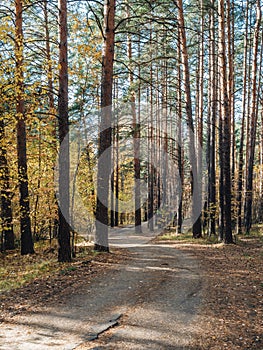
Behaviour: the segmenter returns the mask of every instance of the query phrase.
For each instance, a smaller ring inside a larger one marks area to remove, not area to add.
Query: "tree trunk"
[[[231,202],[232,194],[230,157],[231,153],[231,138],[230,134],[231,126],[231,119],[228,93],[227,86],[227,69],[225,28],[224,23],[225,19],[224,2],[223,0],[218,0],[219,30],[219,63],[220,85],[220,95],[222,123],[222,160],[223,158],[222,178],[223,185],[221,188],[223,199],[221,203],[221,211],[223,215],[224,223],[224,230],[223,234],[225,243],[233,243],[232,231],[231,212],[232,207]]]
[[[209,64],[210,68],[209,91],[209,117],[208,126],[209,130],[208,145],[208,208],[209,215],[208,226],[208,235],[210,236],[216,234],[216,170],[216,155],[215,151],[216,137],[216,129],[217,107],[217,69],[216,71],[217,64],[216,55],[215,32],[215,26],[214,9],[210,9],[210,28],[209,32],[210,38],[210,44],[209,49],[210,55]],[[214,8],[214,0],[211,0],[211,4]]]
[[[152,146],[154,142],[154,127],[153,122],[154,124],[153,117],[153,72],[152,53],[152,49],[150,52],[151,63],[150,64],[150,94],[148,103],[150,104],[150,124],[148,128],[148,208],[147,213],[148,227],[151,232],[155,231],[154,230],[154,168],[153,164],[154,158],[154,151]],[[152,44],[152,25],[150,28],[150,38],[149,40],[151,46]]]
[[[189,152],[191,168],[192,180],[192,211],[193,233],[193,238],[198,238],[202,237],[201,219],[200,214],[202,209],[201,198],[200,185],[201,177],[198,169],[197,162],[197,155],[195,145],[194,126],[193,121],[193,117],[191,95],[190,72],[189,70],[188,53],[185,28],[183,7],[182,0],[177,0],[178,10],[178,20],[180,32],[180,36],[182,51],[182,55],[183,71],[185,90],[186,116],[189,133]]]
[[[59,62],[60,66],[59,73],[59,89],[58,104],[59,124],[58,122],[59,130],[59,141],[60,145],[59,160],[59,214],[58,243],[59,244],[58,253],[58,262],[67,262],[71,261],[70,227],[69,225],[70,211],[69,184],[69,143],[68,134],[69,130],[68,111],[68,68],[67,35],[67,0],[59,0]]]
[[[54,161],[56,158],[56,154],[57,146],[56,148],[57,138],[57,120],[55,116],[56,111],[55,108],[54,92],[53,73],[53,69],[51,52],[50,41],[50,37],[48,5],[48,0],[44,0],[43,6],[43,10],[45,30],[46,57],[47,71],[48,93],[48,98],[50,118],[50,122],[52,125],[52,133],[53,141],[55,145],[53,149],[54,149]],[[50,221],[50,230],[51,234],[50,238],[52,238],[52,231],[53,233],[53,237],[57,237],[58,227],[58,220],[57,215],[53,218]],[[54,193],[54,197],[56,209],[56,214],[59,212],[56,195]]]
[[[112,117],[112,101],[113,79],[114,42],[115,4],[115,0],[104,0],[104,39],[102,59],[102,73],[101,96],[101,117],[99,137],[98,156],[98,169],[97,192],[96,219],[96,223],[95,242],[94,249],[98,251],[109,251],[108,236],[108,222],[109,186],[109,182],[111,171],[111,155],[112,133],[111,125]]]
[[[227,0],[226,9],[227,33],[227,47],[228,69],[228,85],[229,107],[230,119],[231,119],[230,123],[231,129],[230,128],[231,146],[231,176],[232,180],[234,180],[235,168],[235,121],[234,117],[235,113],[235,93],[234,95],[235,90],[235,86],[234,71],[235,73],[234,64],[234,59],[235,51],[233,50],[234,34],[234,22],[232,0]],[[234,193],[234,181],[232,182],[232,193]]]
[[[260,190],[260,194],[259,213],[259,223],[262,223],[263,221],[263,108],[261,111],[261,131],[260,150],[260,187],[259,185]],[[263,43],[263,37],[262,39],[262,45]]]
[[[254,165],[255,147],[256,139],[257,121],[258,117],[257,112],[257,72],[258,66],[257,61],[259,42],[259,38],[261,19],[261,7],[260,0],[257,0],[257,14],[254,35],[253,52],[252,75],[252,87],[251,91],[252,95],[250,118],[251,126],[250,124],[249,145],[249,153],[247,168],[248,173],[246,186],[245,209],[245,227],[246,235],[250,233],[252,222],[252,212],[253,190],[253,181]]]
[[[130,99],[132,115],[133,133],[133,143],[134,157],[133,161],[134,165],[134,195],[135,217],[135,233],[142,233],[141,222],[141,200],[140,177],[140,124],[137,120],[136,111],[136,107],[135,102],[136,104],[135,92],[133,91],[133,87],[134,79],[132,71],[132,45],[131,36],[132,35],[128,34],[127,42],[128,52],[127,52],[129,63],[129,73],[130,95]],[[127,7],[127,16],[129,19],[130,13],[129,15],[129,10]]]
[[[196,100],[197,111],[196,115],[197,133],[196,131],[197,153],[197,162],[198,174],[202,175],[203,167],[202,155],[203,139],[203,112],[204,102],[203,104],[204,96],[204,17],[203,0],[200,0],[200,9],[201,13],[200,18],[200,25],[199,46],[198,69],[197,75],[198,79],[197,80],[199,83],[197,87]],[[201,217],[202,213],[200,212],[199,216],[195,224],[196,228],[197,235],[201,229],[202,231],[202,226]],[[202,182],[198,181],[199,190],[198,191],[200,194],[200,200],[202,203]]]
[[[162,203],[164,210],[164,216],[165,222],[160,223],[165,226],[170,225],[171,218],[170,216],[170,212],[172,197],[169,193],[170,193],[170,186],[172,186],[168,159],[169,147],[168,122],[168,83],[167,81],[168,77],[167,52],[167,29],[164,28],[163,31],[164,31],[163,35],[162,44],[160,48],[157,53],[161,51],[164,58],[163,63],[162,61],[160,71],[161,78],[156,77],[157,82],[161,79],[161,102],[161,110],[159,106],[157,111],[161,111],[161,116],[158,112],[159,120],[159,124],[157,128],[159,135],[158,134],[159,140],[158,139],[159,147],[159,164],[161,164],[161,169],[157,172],[158,184],[158,207],[157,205],[158,211]],[[156,162],[158,165],[158,160]],[[157,91],[159,90],[157,87]]]
[[[115,129],[116,134],[115,137],[116,158],[115,171],[116,176],[115,183],[115,222],[115,226],[118,226],[119,224],[119,133],[118,118],[117,116],[117,121]],[[118,93],[117,91],[117,95],[118,97]]]
[[[114,166],[115,162],[115,152],[114,145],[112,148],[112,173],[110,177],[110,225],[113,229],[115,222],[115,200],[114,196],[115,174]],[[113,129],[112,140],[113,145],[115,144],[115,129]]]
[[[7,160],[7,152],[5,143],[4,138],[5,140],[4,122],[2,114],[0,117],[0,145],[1,143],[0,152],[0,181],[2,185],[0,194],[1,198],[1,223],[2,229],[1,227],[2,234],[1,247],[1,251],[10,250],[15,249],[13,223],[13,219],[10,194],[9,175],[9,170]]]
[[[237,227],[236,231],[238,235],[242,233],[242,206],[243,202],[242,200],[243,178],[244,154],[245,128],[246,107],[247,91],[247,68],[248,46],[248,1],[246,7],[246,22],[245,26],[244,47],[243,72],[243,81],[242,104],[242,116],[241,133],[240,138],[239,155],[238,172],[237,195]]]
[[[178,87],[177,91],[178,105],[177,118],[178,118],[176,123],[177,127],[177,163],[181,184],[181,195],[179,199],[179,202],[177,216],[177,234],[181,234],[182,230],[183,218],[183,196],[184,180],[183,157],[182,131],[182,85],[181,60],[181,44],[179,39],[178,46],[178,63],[177,68],[178,84],[177,82]]]
[[[18,166],[18,178],[20,197],[20,221],[21,243],[21,255],[34,254],[34,247],[31,229],[30,210],[28,186],[27,161],[26,134],[24,96],[25,92],[24,91],[23,64],[23,32],[22,28],[23,22],[23,0],[16,0],[16,17],[15,26],[16,24],[15,41],[16,73],[15,75],[16,79],[16,107],[17,129],[17,144]]]

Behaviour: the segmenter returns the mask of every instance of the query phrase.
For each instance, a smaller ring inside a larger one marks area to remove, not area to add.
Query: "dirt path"
[[[12,323],[1,324],[0,337],[0,350],[13,350],[84,349],[179,349],[191,349],[191,339],[194,335],[198,319],[197,313],[201,302],[201,281],[197,261],[191,256],[181,252],[168,245],[146,243],[153,235],[146,233],[138,237],[126,229],[119,232],[112,232],[111,243],[116,245],[129,247],[132,257],[127,264],[117,265],[102,276],[96,277],[88,284],[73,293],[68,302],[55,307],[40,308],[30,313],[15,317]]]

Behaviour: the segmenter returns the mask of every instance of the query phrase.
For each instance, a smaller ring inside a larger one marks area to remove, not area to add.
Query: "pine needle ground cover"
[[[229,349],[227,350],[263,349],[263,266],[262,262],[263,258],[263,239],[262,228],[259,227],[251,236],[238,236],[236,244],[232,245],[226,245],[222,243],[215,243],[217,239],[210,239],[194,240],[186,235],[181,235],[177,236],[168,231],[164,236],[159,238],[164,242],[173,242],[176,248],[185,251],[197,257],[200,263],[200,272],[204,278],[204,300],[202,310],[200,311],[201,317],[200,330],[193,349],[211,349],[216,350]]]

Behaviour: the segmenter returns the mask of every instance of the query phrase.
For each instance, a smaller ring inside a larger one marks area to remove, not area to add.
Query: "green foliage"
[[[50,258],[46,260],[44,256],[39,259],[34,256],[30,256],[22,257],[16,252],[10,253],[6,256],[0,256],[3,264],[0,268],[0,292],[7,291],[13,289],[19,288],[25,284],[30,282],[37,278],[48,276],[50,273],[54,273],[59,270],[59,266],[56,262],[56,257]]]
[[[165,241],[172,241],[176,243],[183,243],[187,244],[188,243],[202,245],[212,245],[220,243],[217,236],[213,236],[209,237],[210,236],[205,236],[197,240],[198,239],[193,238],[193,234],[191,232],[189,233],[177,234],[176,232],[176,228],[172,228],[168,231],[165,231],[165,233],[158,237],[160,240]]]

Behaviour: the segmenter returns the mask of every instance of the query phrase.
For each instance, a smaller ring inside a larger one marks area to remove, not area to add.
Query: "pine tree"
[[[24,96],[25,92],[24,89],[23,66],[23,0],[17,0],[15,8],[16,17],[15,22],[15,47],[16,69],[15,75],[16,79],[16,107],[17,129],[17,144],[18,166],[18,175],[20,198],[20,221],[21,243],[21,254],[24,255],[34,253],[34,247],[31,229],[30,209],[28,185],[27,160],[26,135],[26,126],[25,105]]]
[[[104,5],[104,38],[102,58],[102,71],[101,94],[101,115],[98,150],[98,165],[97,188],[96,222],[95,244],[94,249],[98,251],[109,251],[108,236],[108,223],[109,219],[108,215],[109,193],[109,182],[111,171],[111,155],[112,133],[112,103],[113,81],[114,40],[115,34],[115,0],[107,0]]]
[[[71,261],[70,230],[69,221],[69,142],[69,138],[68,134],[69,130],[68,111],[68,63],[67,40],[67,0],[59,0],[59,37],[60,41],[59,44],[59,62],[60,66],[59,73],[59,94],[58,98],[59,138],[60,145],[59,164],[59,217],[58,240],[59,245],[58,254],[58,262],[67,262]]]

